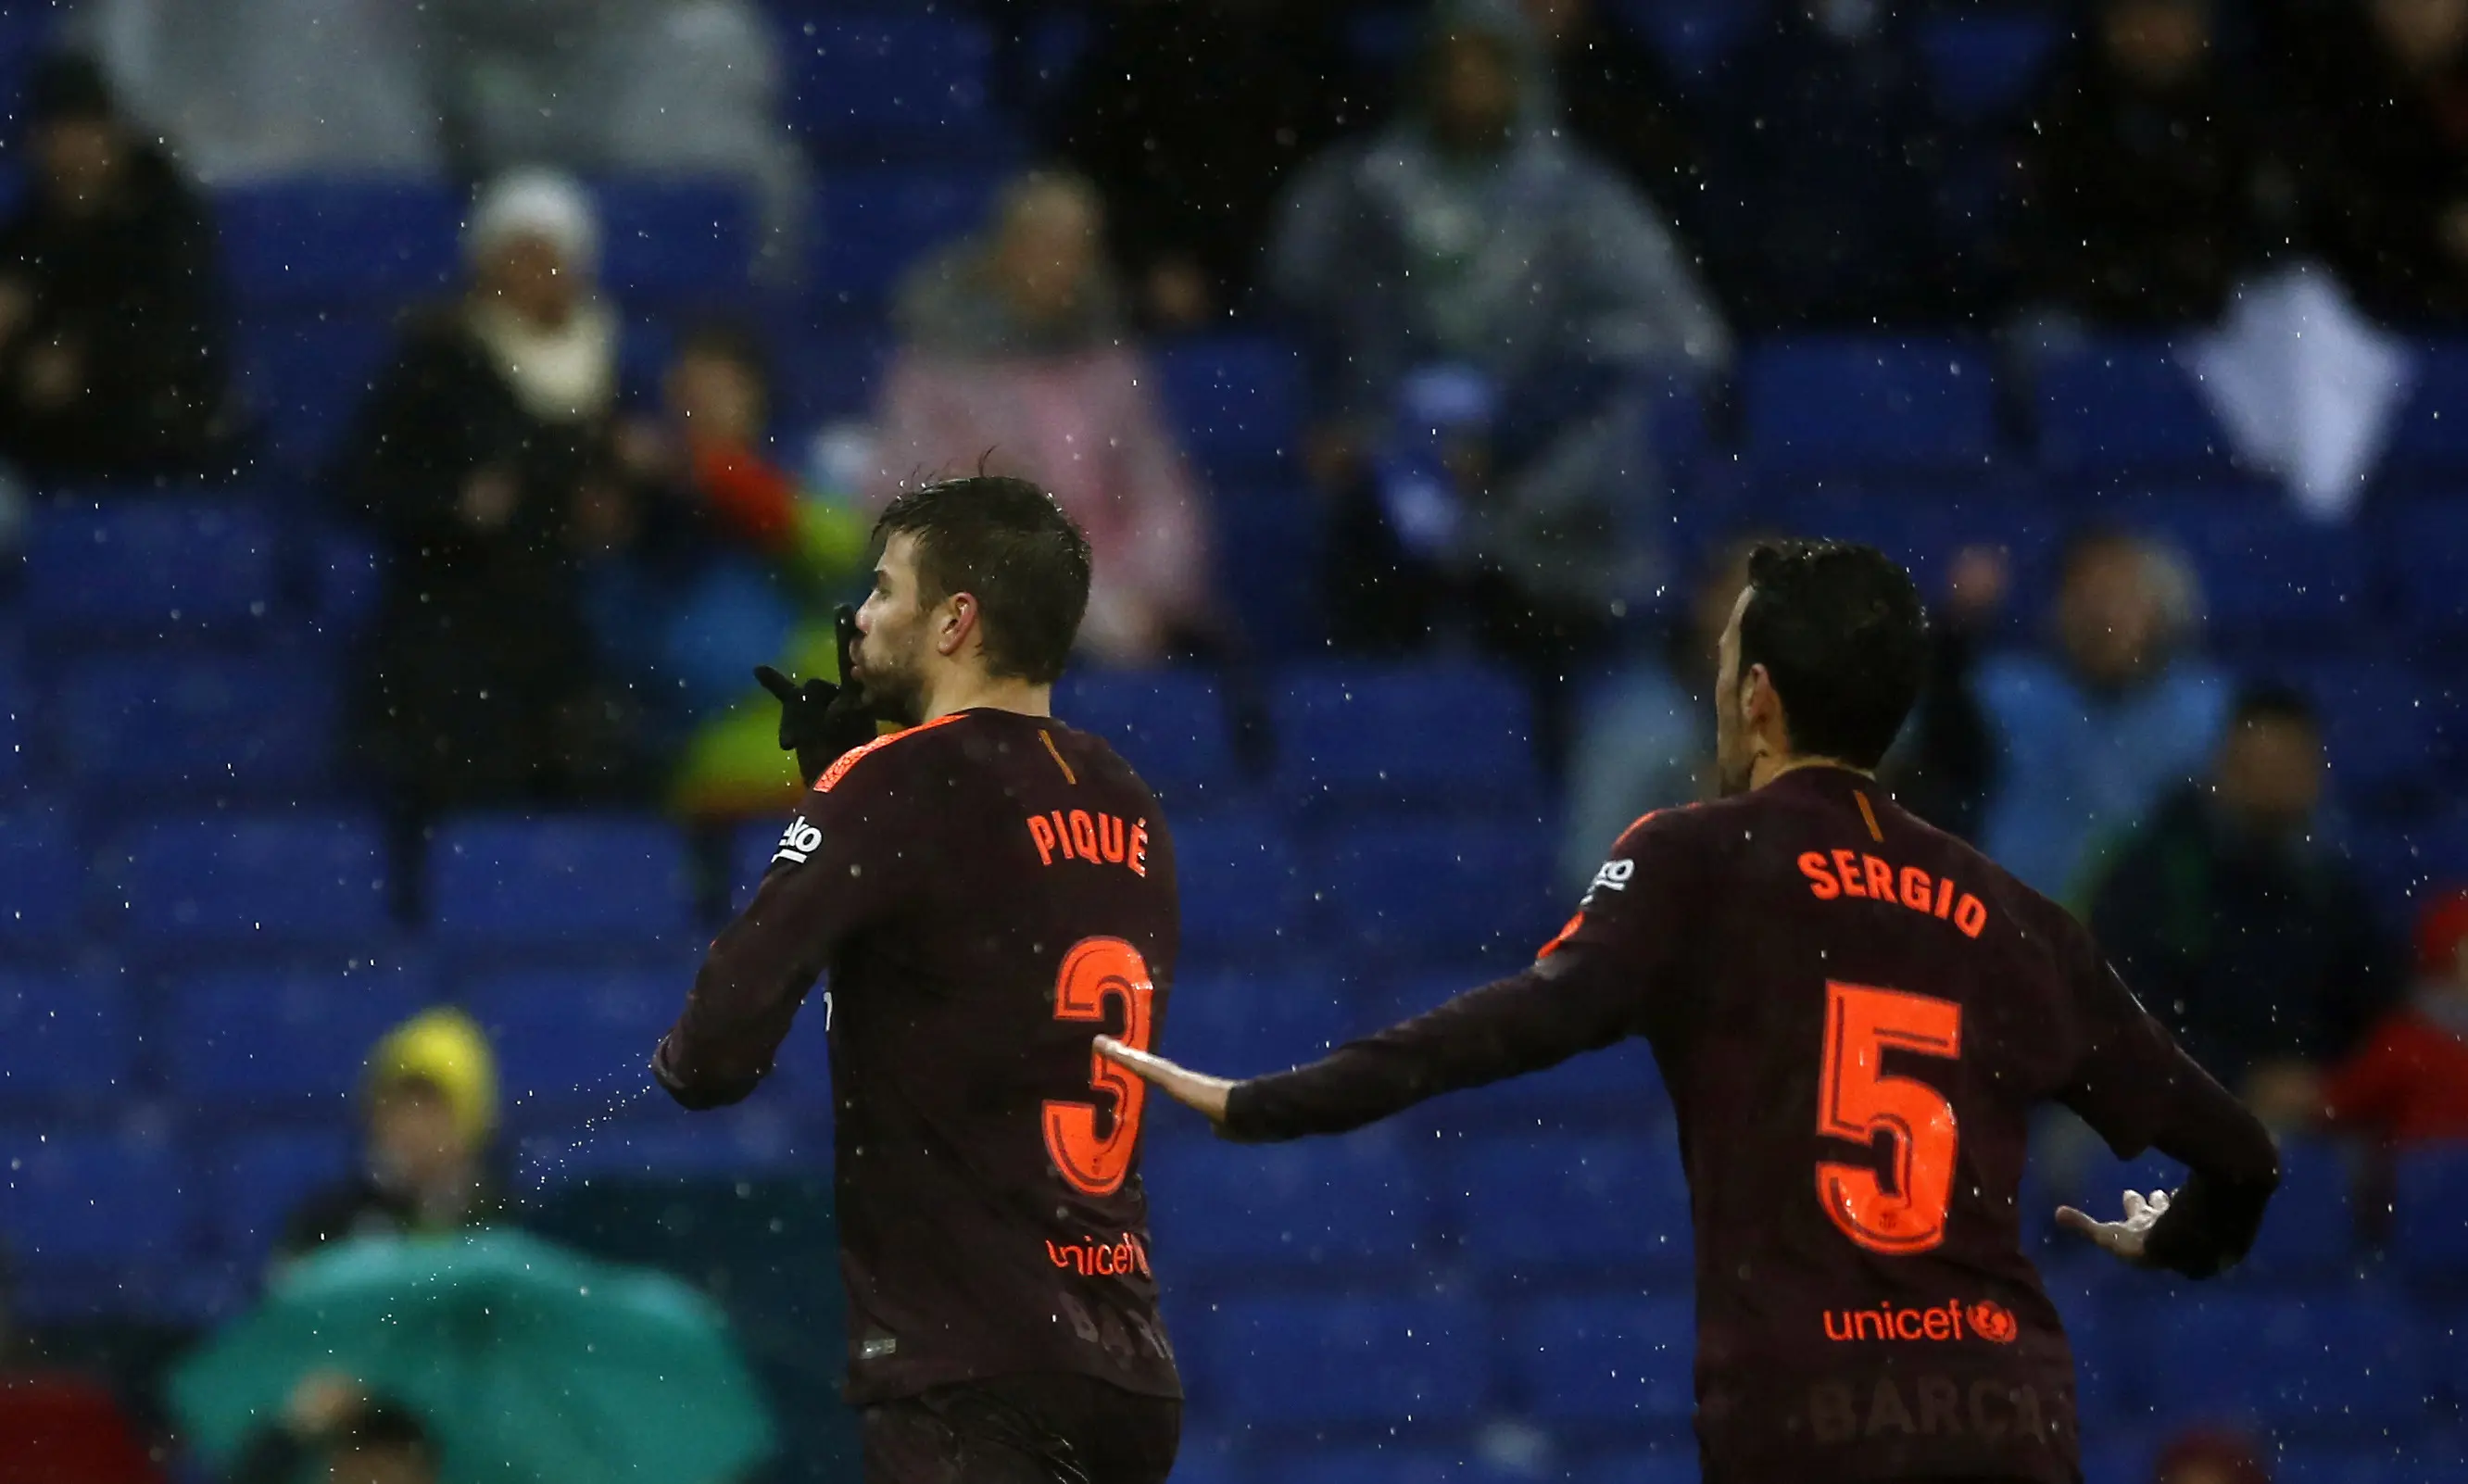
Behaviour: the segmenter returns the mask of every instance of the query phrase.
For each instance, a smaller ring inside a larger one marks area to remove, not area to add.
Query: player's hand
[[[1110,1036],[1095,1037],[1094,1045],[1099,1054],[1157,1086],[1169,1096],[1206,1116],[1214,1124],[1223,1124],[1232,1081],[1191,1071],[1172,1061],[1124,1044]]]
[[[2058,1224],[2078,1232],[2121,1260],[2140,1267],[2147,1262],[2145,1247],[2148,1233],[2169,1207],[2171,1196],[2165,1191],[2154,1191],[2148,1198],[2129,1189],[2123,1193],[2124,1221],[2103,1222],[2073,1207],[2064,1206],[2057,1211]]]
[[[754,678],[782,702],[778,742],[782,749],[795,751],[801,777],[810,788],[839,756],[877,738],[877,720],[866,705],[861,688],[850,678],[857,631],[854,609],[843,604],[834,614],[840,675],[838,684],[811,677],[801,687],[768,665],[755,668]]]

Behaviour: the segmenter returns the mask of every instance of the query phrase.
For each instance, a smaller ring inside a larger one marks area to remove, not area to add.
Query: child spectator
[[[2416,934],[2416,982],[2412,995],[2373,1023],[2360,1048],[2331,1072],[2322,1089],[2326,1116],[2334,1126],[2369,1132],[2388,1146],[2468,1141],[2468,887],[2457,887],[2428,902],[2419,918]]]

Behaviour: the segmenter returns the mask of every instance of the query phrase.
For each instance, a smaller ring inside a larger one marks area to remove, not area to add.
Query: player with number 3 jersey
[[[1691,1196],[1698,1290],[1697,1425],[1707,1484],[1921,1479],[2077,1484],[2073,1363],[2060,1320],[2024,1251],[2021,1185],[2029,1115],[2044,1101],[2071,1107],[2123,1157],[2153,1146],[2191,1167],[2175,1196],[2128,1193],[2121,1222],[2063,1211],[2059,1219],[2127,1261],[2205,1277],[2243,1256],[2278,1176],[2263,1127],[2183,1054],[2111,971],[2079,923],[1974,850],[1898,808],[1871,775],[1917,695],[1925,625],[1909,577],[1873,550],[1828,542],[1763,547],[1722,643],[1716,703],[1723,800],[1647,816],[1623,834],[1570,924],[1530,969],[1295,1070],[1230,1084],[1127,1046],[1106,1050],[1245,1140],[1352,1130],[1437,1094],[1531,1071],[1634,1036],[1650,1041],[1671,1093]]]
[[[903,496],[885,513],[875,593],[856,618],[842,692],[777,683],[811,788],[752,902],[714,942],[683,1014],[653,1058],[656,1077],[689,1108],[738,1102],[763,1078],[810,988],[826,972],[841,1257],[850,1304],[848,1399],[861,1409],[868,1484],[1155,1484],[1171,1470],[1179,1424],[1179,1380],[1157,1305],[1138,1161],[1145,1084],[1091,1051],[1101,1031],[1144,1047],[1162,1025],[1179,925],[1173,846],[1154,795],[1106,742],[1054,721],[1046,704],[1087,601],[1088,547],[1046,494],[1020,481],[981,477],[942,482]],[[906,729],[860,744],[877,715]]]

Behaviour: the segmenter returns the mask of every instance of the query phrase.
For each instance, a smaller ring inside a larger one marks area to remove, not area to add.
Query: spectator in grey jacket
[[[1337,147],[1308,167],[1283,205],[1268,280],[1314,351],[1319,421],[1307,452],[1314,479],[1334,503],[1330,614],[1339,642],[1360,649],[1418,648],[1448,623],[1472,624],[1478,641],[1550,674],[1605,624],[1613,605],[1641,576],[1636,559],[1655,483],[1641,434],[1642,370],[1713,367],[1727,359],[1730,343],[1687,255],[1647,201],[1557,129],[1555,90],[1522,14],[1507,0],[1443,0],[1415,59],[1402,114],[1375,137]]]

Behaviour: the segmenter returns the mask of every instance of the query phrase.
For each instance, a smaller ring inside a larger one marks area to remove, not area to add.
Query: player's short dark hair
[[[2294,725],[2318,734],[2320,728],[2319,711],[2302,690],[2279,680],[2259,680],[2247,683],[2236,694],[2229,712],[2228,729],[2231,734],[2250,725],[2275,723]]]
[[[1025,479],[977,474],[927,484],[897,496],[876,524],[878,541],[903,533],[914,537],[923,599],[932,603],[965,591],[976,598],[983,619],[984,656],[990,675],[1050,685],[1063,674],[1085,609],[1090,585],[1091,555],[1087,538],[1048,492]]]
[[[1870,546],[1836,541],[1792,540],[1761,544],[1751,555],[1748,567],[1749,597],[1740,621],[1740,673],[1762,664],[1784,704],[1792,749],[1804,755],[1829,757],[1864,769],[1876,766],[1893,742],[1921,689],[1927,655],[1926,615],[1916,588],[1906,570]]]

